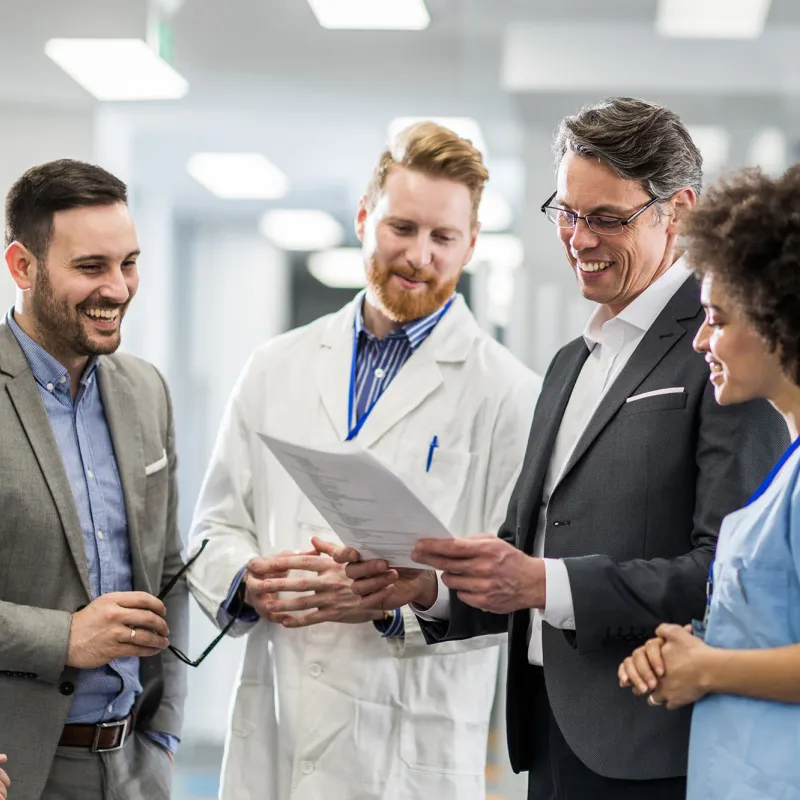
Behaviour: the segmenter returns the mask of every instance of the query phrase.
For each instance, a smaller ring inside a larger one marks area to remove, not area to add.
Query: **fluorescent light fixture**
[[[752,140],[749,152],[748,162],[759,166],[768,175],[778,176],[785,170],[789,162],[788,152],[789,148],[786,135],[780,128],[764,128],[757,133]]]
[[[466,117],[409,117],[397,117],[388,124],[388,141],[393,142],[399,133],[411,125],[420,122],[431,121],[450,129],[460,136],[471,141],[474,146],[483,154],[485,160],[487,155],[486,143],[480,126],[475,119]]]
[[[328,287],[354,289],[363,288],[366,284],[364,261],[361,248],[337,248],[314,253],[308,257],[308,271],[319,281]]]
[[[482,232],[489,232],[503,231],[509,228],[513,220],[513,215],[510,205],[500,193],[488,187],[484,192],[481,201],[478,214]]]
[[[285,195],[288,190],[288,180],[284,173],[268,160],[264,155],[256,153],[215,153],[197,153],[191,156],[187,164],[187,169],[191,176],[218,197],[226,199],[276,199]]]
[[[393,30],[423,30],[430,25],[430,16],[424,0],[307,0],[320,25],[328,29]]]
[[[700,151],[703,158],[703,170],[708,176],[719,172],[727,165],[730,148],[730,135],[726,129],[718,126],[687,126],[691,138]]]
[[[749,39],[759,37],[763,31],[771,0],[659,0],[656,27],[659,34],[666,37],[695,38]]]
[[[512,234],[492,233],[485,234],[481,233],[478,237],[473,257],[464,269],[469,273],[475,274],[481,266],[487,265],[494,270],[514,271],[522,265],[524,260],[524,249],[521,239],[517,236]]]
[[[269,239],[280,248],[290,251],[310,251],[323,250],[335,247],[342,243],[344,236],[343,228],[337,220],[326,212],[319,210],[294,210],[282,209],[265,212],[260,223],[260,231]]]
[[[188,82],[159,56],[145,41],[138,39],[50,39],[45,46],[45,54],[96,98],[105,101],[169,100],[183,97],[188,91]]]

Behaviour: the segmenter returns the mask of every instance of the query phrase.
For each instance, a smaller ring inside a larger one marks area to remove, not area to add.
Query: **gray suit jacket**
[[[42,399],[23,353],[6,323],[0,324],[0,752],[8,753],[14,800],[36,800],[42,792],[60,735],[71,705],[78,670],[65,666],[72,613],[91,601],[83,537],[73,496]],[[101,356],[97,376],[123,488],[131,547],[134,589],[155,594],[182,566],[181,542],[177,526],[176,463],[171,406],[166,385],[154,367],[129,355]],[[141,662],[141,678],[150,707],[144,723],[149,729],[179,735],[186,689],[185,668],[168,652]],[[188,637],[188,591],[182,582],[166,600],[171,642],[183,648]],[[158,467],[166,452],[166,466],[146,474],[147,465]]]
[[[653,708],[619,687],[616,672],[619,663],[663,621],[685,624],[704,613],[706,579],[722,517],[743,505],[789,444],[787,426],[765,400],[722,408],[715,401],[706,363],[692,348],[692,340],[703,319],[697,280],[689,277],[662,312],[607,393],[579,441],[549,501],[546,514],[545,557],[565,559],[575,610],[576,631],[562,631],[543,625],[544,674],[550,705],[565,739],[584,764],[600,775],[621,779],[652,779],[685,775],[691,708],[675,712]],[[550,363],[535,413],[524,463],[500,536],[531,554],[545,476],[566,405],[588,353],[582,337],[565,346]],[[530,688],[527,654],[529,611],[519,611],[509,617],[481,612],[462,604],[453,592],[450,623],[422,625],[429,642],[510,630],[507,714],[509,751],[515,771],[528,770],[538,750],[530,718],[541,711]],[[625,403],[633,395],[681,386],[683,393],[664,394]]]

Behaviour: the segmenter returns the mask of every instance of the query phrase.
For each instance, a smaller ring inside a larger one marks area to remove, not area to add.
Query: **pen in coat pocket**
[[[434,455],[434,451],[438,446],[438,436],[434,435],[429,447],[426,468],[426,472],[429,472],[431,467]]]

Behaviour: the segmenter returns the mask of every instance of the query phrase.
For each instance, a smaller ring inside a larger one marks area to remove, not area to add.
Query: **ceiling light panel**
[[[339,288],[356,289],[366,287],[365,267],[361,248],[337,248],[312,254],[308,260],[308,270],[318,281],[331,288]]]
[[[312,251],[329,249],[340,245],[344,238],[344,231],[340,223],[328,213],[321,210],[302,210],[279,209],[266,212],[260,221],[260,229],[263,234],[280,248],[290,251]]]
[[[288,180],[285,174],[262,154],[256,153],[212,153],[195,153],[187,162],[187,169],[191,176],[218,197],[225,199],[276,199],[284,196],[288,190]]]
[[[375,30],[423,30],[430,25],[430,16],[424,0],[307,0],[320,25],[328,29]]]
[[[664,37],[691,38],[751,39],[759,37],[763,31],[771,0],[659,0],[656,24],[657,31]]]
[[[141,39],[50,39],[45,46],[45,54],[79,84],[100,101],[117,101],[171,100],[183,97],[188,91],[188,82]]]

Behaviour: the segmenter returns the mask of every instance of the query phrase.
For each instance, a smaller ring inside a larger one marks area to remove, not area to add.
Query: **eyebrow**
[[[71,264],[76,265],[87,262],[95,262],[99,261],[106,262],[112,260],[107,254],[89,254],[76,257],[70,261]],[[140,255],[140,250],[138,249],[127,254],[122,260],[127,261]]]
[[[388,216],[383,220],[390,223],[400,223],[410,225],[418,226],[418,223],[409,219],[397,216]],[[432,230],[444,232],[456,235],[461,235],[462,231],[456,227],[442,226],[435,226]]]
[[[724,313],[724,309],[716,305],[709,303],[700,303],[706,309],[717,312]]]

